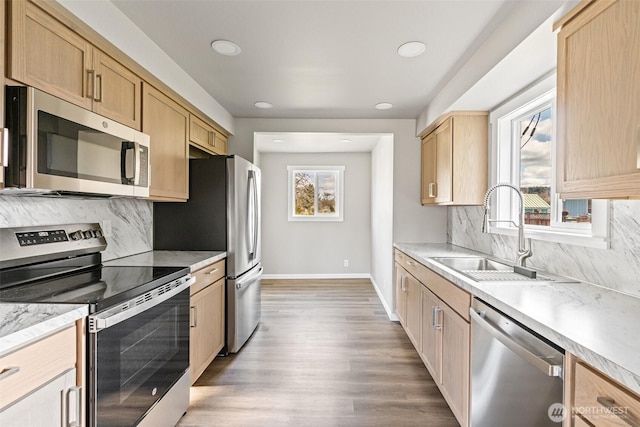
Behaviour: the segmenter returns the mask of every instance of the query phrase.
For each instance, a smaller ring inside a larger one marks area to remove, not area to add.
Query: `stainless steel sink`
[[[524,282],[545,282],[557,280],[547,275],[535,274],[535,277],[530,277],[521,273],[514,271],[514,266],[486,258],[482,257],[444,257],[440,258],[433,258],[433,260],[446,266],[476,281]]]
[[[448,258],[434,258],[434,260],[451,268],[460,271],[513,271],[513,266],[485,258],[481,257],[450,257]]]

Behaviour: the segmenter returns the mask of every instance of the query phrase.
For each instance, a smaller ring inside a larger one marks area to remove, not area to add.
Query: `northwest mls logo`
[[[567,413],[565,406],[561,403],[554,403],[549,406],[548,411],[548,416],[552,422],[560,423],[564,421],[566,417]]]

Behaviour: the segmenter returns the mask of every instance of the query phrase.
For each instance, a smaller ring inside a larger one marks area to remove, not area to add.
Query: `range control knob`
[[[84,240],[85,239],[90,239],[94,237],[93,231],[91,230],[87,230],[82,232]]]
[[[81,231],[76,231],[69,234],[69,238],[74,241],[80,240],[84,237],[83,236]]]
[[[99,229],[95,229],[97,230],[93,230],[94,234],[95,237],[98,238],[102,238],[103,236],[103,234],[101,230]]]

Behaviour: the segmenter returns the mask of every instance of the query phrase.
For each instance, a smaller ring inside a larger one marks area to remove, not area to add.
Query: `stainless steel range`
[[[69,224],[63,225],[10,228],[0,229],[0,302],[59,303],[88,304],[90,315],[87,322],[88,388],[87,411],[89,425],[94,427],[111,426],[174,426],[189,406],[189,287],[193,281],[186,267],[121,267],[101,265],[101,252],[107,244],[99,224]]]

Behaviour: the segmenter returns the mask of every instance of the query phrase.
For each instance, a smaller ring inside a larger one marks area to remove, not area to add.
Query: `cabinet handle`
[[[439,312],[441,311],[440,307],[436,306],[432,306],[432,328],[436,330],[440,330],[441,329],[441,325],[439,323]]]
[[[435,183],[429,183],[429,197],[432,198],[437,197],[437,184]]]
[[[215,134],[214,132],[210,132],[209,135],[209,144],[211,147],[215,147]]]
[[[401,276],[401,289],[402,291],[406,291],[406,276]]]
[[[640,125],[637,130],[637,134],[636,139],[637,137],[636,147],[637,165],[637,169],[640,169]]]
[[[98,94],[98,98],[93,99],[97,102],[103,102],[103,97],[104,93],[103,88],[103,78],[102,74],[96,74],[96,84],[99,80],[99,88],[97,92]]]
[[[190,309],[191,313],[190,320],[190,327],[192,327],[192,328],[197,326],[197,310],[195,306],[191,306]]]
[[[410,266],[414,266],[417,264],[413,261],[406,261],[406,264]]]
[[[95,91],[95,70],[87,70],[87,90],[86,97],[89,98],[94,99]],[[91,92],[89,92],[89,87],[91,90]]]
[[[601,396],[598,396],[596,400],[600,404],[609,410],[613,414],[620,418],[623,422],[632,427],[640,427],[640,423],[632,418],[628,412],[628,408],[618,405],[613,398]]]
[[[219,271],[219,268],[215,268],[213,269],[206,274],[212,275],[210,274],[214,274]]]
[[[0,381],[5,379],[19,372],[20,371],[20,367],[8,367],[10,368],[3,369],[0,373]]]
[[[77,386],[73,386],[68,389],[67,395],[67,427],[80,427],[81,423],[81,415],[82,411],[81,407],[82,399],[81,393],[82,387]],[[70,420],[71,408],[71,394],[75,394],[75,415],[73,421]]]

